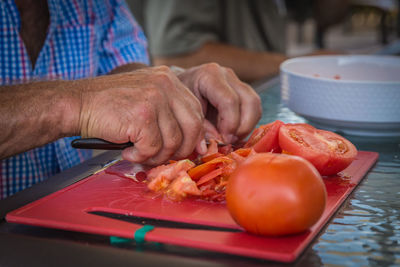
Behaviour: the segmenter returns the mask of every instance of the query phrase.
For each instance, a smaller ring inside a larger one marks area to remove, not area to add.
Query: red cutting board
[[[133,238],[135,232],[141,225],[86,213],[90,211],[102,211],[137,216],[237,229],[241,229],[232,219],[223,203],[213,203],[190,199],[179,202],[172,202],[160,197],[156,198],[147,192],[145,184],[102,171],[81,181],[9,213],[5,219],[10,222],[111,236]],[[338,176],[324,179],[328,194],[327,205],[323,215],[317,223],[306,232],[301,234],[281,237],[264,237],[249,234],[243,231],[237,232],[214,231],[156,227],[145,235],[145,240],[209,250],[245,256],[285,262],[291,262],[295,260],[319,232],[376,161],[379,153],[360,151],[355,161]]]

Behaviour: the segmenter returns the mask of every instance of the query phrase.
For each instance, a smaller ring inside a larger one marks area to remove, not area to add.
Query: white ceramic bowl
[[[304,117],[312,123],[319,127],[355,135],[378,136],[400,136],[400,56],[348,55],[344,56],[319,56],[301,57],[287,60],[281,64],[281,92],[282,102],[288,106],[291,110]]]

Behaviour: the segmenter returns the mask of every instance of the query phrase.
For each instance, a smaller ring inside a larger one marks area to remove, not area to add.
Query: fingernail
[[[205,139],[202,139],[200,142],[200,148],[199,146],[200,151],[198,152],[201,154],[205,154],[207,151],[207,147]]]

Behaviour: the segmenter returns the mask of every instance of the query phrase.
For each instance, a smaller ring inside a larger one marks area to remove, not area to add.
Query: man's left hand
[[[246,137],[254,128],[261,117],[262,112],[261,101],[257,93],[247,84],[239,80],[232,70],[221,66],[215,63],[210,63],[190,68],[178,75],[179,79],[191,90],[201,102],[204,114],[207,114],[207,109],[209,104],[216,109],[216,118],[207,118],[211,121],[216,121],[217,130],[221,133],[224,142],[233,143]]]

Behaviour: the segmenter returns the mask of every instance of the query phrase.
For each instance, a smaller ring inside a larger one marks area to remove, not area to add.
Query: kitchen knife
[[[112,150],[122,150],[126,148],[135,145],[131,142],[121,143],[120,144],[106,141],[106,140],[101,139],[97,138],[80,138],[76,139],[71,142],[71,146],[74,148],[85,149],[91,149]],[[219,147],[228,145],[221,142],[216,143]],[[206,144],[209,145],[209,141],[206,141]]]
[[[236,228],[232,228],[217,226],[212,226],[200,224],[184,222],[174,221],[162,219],[157,219],[146,217],[130,215],[116,213],[105,211],[89,211],[88,213],[100,216],[109,218],[128,222],[138,224],[146,225],[146,224],[155,226],[156,227],[175,228],[186,229],[205,230],[214,231],[237,232],[242,232],[243,230]]]
[[[118,143],[109,142],[105,140],[97,138],[78,138],[80,139],[76,139],[71,142],[71,146],[74,148],[85,149],[92,149],[113,150],[122,150],[128,147],[133,146],[133,143],[131,142],[122,143],[118,144]]]

